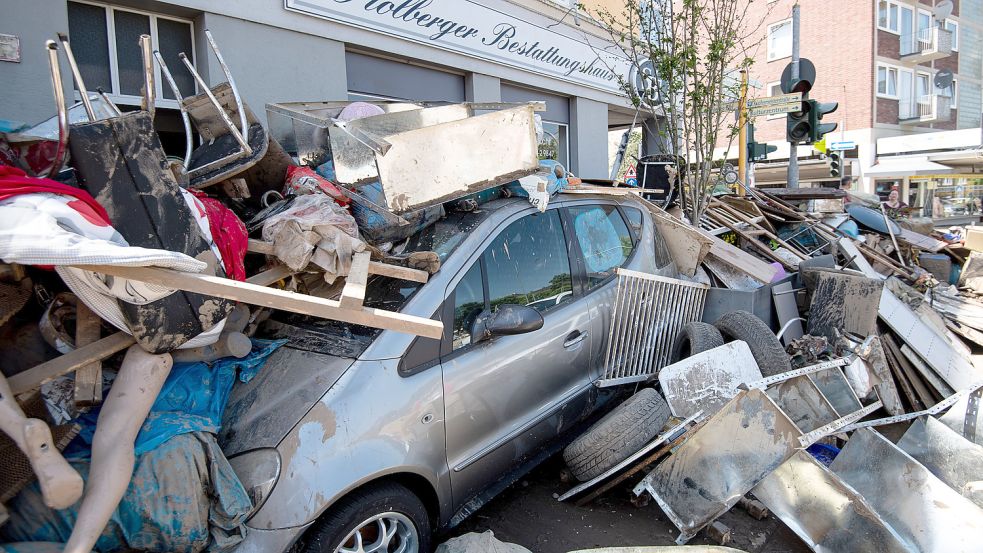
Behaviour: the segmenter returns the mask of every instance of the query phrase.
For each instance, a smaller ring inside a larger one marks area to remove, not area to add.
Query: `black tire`
[[[573,475],[582,482],[593,479],[638,451],[658,434],[670,417],[669,407],[664,398],[653,388],[644,388],[619,405],[570,444],[563,452],[564,459]]]
[[[683,326],[674,344],[671,360],[673,363],[705,351],[724,345],[724,340],[719,330],[711,324],[693,321]]]
[[[792,369],[790,360],[779,340],[765,322],[751,313],[744,311],[734,311],[723,315],[714,324],[727,342],[738,340],[746,342],[763,376],[772,376],[785,373]]]
[[[406,487],[396,483],[383,483],[358,490],[342,499],[322,516],[315,527],[305,536],[302,547],[293,549],[307,553],[333,553],[343,545],[342,541],[360,525],[372,517],[381,514],[391,512],[402,514],[414,524],[419,542],[417,553],[430,553],[432,530],[427,510],[418,497]]]

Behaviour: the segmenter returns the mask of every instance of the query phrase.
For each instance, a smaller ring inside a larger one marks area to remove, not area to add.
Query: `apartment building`
[[[846,174],[858,177],[860,190],[885,194],[896,185],[917,205],[927,201],[920,180],[946,180],[940,186],[973,183],[957,167],[909,158],[902,164],[878,152],[878,139],[981,127],[981,80],[983,73],[983,0],[800,0],[800,54],[814,63],[818,76],[809,97],[824,102],[839,102],[839,109],[825,118],[823,122],[836,122],[840,127],[828,136],[829,141],[855,142],[856,146],[846,152]],[[749,4],[749,21],[763,20],[751,72],[752,96],[781,95],[780,78],[792,55],[792,7],[796,0],[769,0]],[[789,150],[785,140],[786,122],[784,114],[756,118],[754,139],[779,146],[766,162],[757,164],[755,174],[756,185],[784,184]],[[807,146],[798,148],[802,186],[835,183],[819,153]],[[942,174],[942,179],[923,179],[928,176]]]
[[[177,54],[185,52],[209,85],[224,81],[218,62],[209,51],[203,31],[208,28],[216,39],[247,103],[262,118],[266,103],[355,99],[448,102],[546,101],[543,124],[549,141],[542,150],[584,177],[608,176],[608,128],[632,123],[634,111],[619,87],[617,74],[627,72],[627,59],[598,59],[610,44],[610,34],[581,12],[575,0],[111,0],[0,0],[0,119],[35,123],[55,113],[44,41],[67,32],[90,92],[100,87],[125,110],[139,106],[141,81],[138,36],[149,33],[186,97],[198,90]],[[168,148],[170,130],[175,137],[173,148],[181,150],[181,124],[174,96],[158,74],[157,125]],[[66,77],[66,97],[81,99]],[[63,64],[62,75],[71,75],[68,66]]]

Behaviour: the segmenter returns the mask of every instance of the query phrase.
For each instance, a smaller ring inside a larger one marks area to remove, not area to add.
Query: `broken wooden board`
[[[422,270],[374,261],[369,261],[369,274],[381,275],[399,279],[422,283],[426,283],[429,279],[430,273]],[[248,251],[254,253],[259,253],[269,255],[274,255],[274,247],[272,243],[254,239],[249,239],[248,244]]]
[[[102,360],[133,345],[135,341],[133,337],[123,332],[118,332],[109,336],[60,356],[22,372],[8,378],[8,382],[14,394],[19,395],[30,391],[39,387],[43,384],[85,366],[93,362]]]
[[[841,237],[838,243],[839,248],[844,256],[847,260],[847,266],[852,265],[870,278],[885,278],[881,274],[877,272],[860,251],[854,241],[847,237]]]
[[[763,284],[746,273],[735,268],[715,258],[708,257],[704,261],[704,265],[708,271],[722,283],[726,288],[734,290],[751,291],[761,288]]]
[[[705,236],[698,230],[664,212],[653,212],[653,220],[658,231],[662,236],[667,246],[679,272],[687,276],[695,276],[697,269],[712,247],[713,241]]]
[[[807,327],[808,333],[815,336],[824,336],[835,341],[837,333],[849,332],[865,337],[874,332],[883,284],[883,280],[867,278],[867,277],[829,271],[817,271],[816,282],[812,294]]]
[[[712,245],[709,252],[709,256],[745,273],[752,278],[764,284],[770,284],[782,270],[738,248],[729,244],[718,238],[703,233],[712,239]]]
[[[933,388],[936,396],[941,399],[955,393],[951,386],[945,383],[906,343],[900,346],[900,352],[904,355],[921,376],[923,380]]]
[[[103,389],[102,363],[101,358],[76,369],[74,387],[74,396],[75,404],[80,407],[95,405],[101,403],[103,398],[102,387]],[[76,347],[86,346],[99,340],[101,332],[101,319],[83,301],[78,301],[76,308],[76,328],[75,343]]]
[[[900,241],[923,250],[929,251],[933,253],[937,253],[942,250],[947,246],[946,242],[934,238],[902,227],[898,233],[896,233],[896,238]]]
[[[879,317],[931,367],[952,389],[961,390],[968,387],[978,380],[983,379],[983,371],[975,367],[971,362],[955,352],[946,339],[923,321],[916,313],[889,290],[884,288],[878,310]]]
[[[361,252],[354,255],[353,259],[339,302],[341,307],[347,309],[361,309],[365,298],[366,289],[369,272],[370,252]]]
[[[889,334],[880,334],[886,360],[889,367],[897,384],[913,411],[919,411],[925,409],[925,404],[915,390],[913,385],[906,375],[902,367],[898,357],[901,356],[900,351]]]
[[[373,308],[345,309],[336,301],[261,286],[246,282],[240,282],[224,278],[193,273],[188,273],[153,267],[130,267],[91,265],[78,268],[108,275],[154,284],[168,288],[195,292],[264,307],[383,329],[409,333],[430,338],[439,339],[443,334],[443,323],[431,319]]]

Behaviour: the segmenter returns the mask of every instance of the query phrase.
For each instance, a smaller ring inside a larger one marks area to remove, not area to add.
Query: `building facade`
[[[249,107],[262,118],[266,103],[301,101],[361,100],[404,100],[434,102],[501,102],[545,101],[544,131],[554,143],[548,150],[580,176],[602,178],[608,175],[608,130],[631,123],[634,111],[619,88],[617,74],[627,71],[626,61],[602,54],[611,50],[610,35],[581,11],[573,0],[244,0],[102,1],[78,0],[0,0],[0,45],[6,45],[0,58],[0,119],[34,123],[55,114],[44,42],[67,32],[89,91],[101,88],[121,107],[138,106],[141,82],[138,36],[149,33],[186,97],[198,90],[177,55],[184,51],[210,86],[225,80],[217,61],[208,48],[203,30],[210,29]],[[181,132],[175,97],[163,83],[158,70],[158,127],[169,149],[169,132]],[[79,99],[70,82],[68,65],[62,62],[66,96]],[[175,135],[175,147],[184,138]]]
[[[845,174],[858,178],[859,189],[885,195],[896,185],[915,201],[925,201],[917,185],[918,169],[908,162],[903,171],[877,152],[878,139],[980,127],[983,68],[983,0],[800,0],[800,54],[814,63],[818,77],[808,97],[824,102],[839,102],[837,111],[826,116],[823,122],[837,122],[838,129],[827,136],[827,141],[853,142],[857,146],[845,152]],[[791,60],[792,40],[791,10],[795,0],[770,0],[751,3],[751,21],[763,20],[751,78],[758,87],[752,87],[751,96],[781,95],[781,73]],[[756,185],[784,184],[789,150],[785,140],[786,120],[784,114],[755,118],[755,140],[779,146],[766,162],[757,164],[755,174]],[[836,183],[819,153],[807,146],[798,147],[802,186]],[[938,167],[925,167],[923,173],[939,172]]]

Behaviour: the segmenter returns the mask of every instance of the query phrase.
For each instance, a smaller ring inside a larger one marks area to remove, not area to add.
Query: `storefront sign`
[[[601,49],[612,44],[591,36],[592,43],[564,35],[470,0],[285,0],[285,8],[425,44],[615,93],[621,93],[618,76],[628,77],[630,64],[626,58]]]

